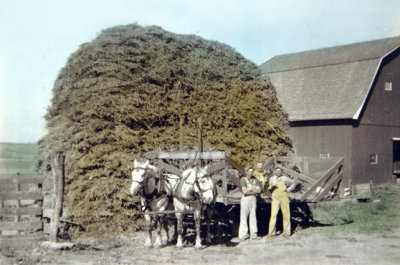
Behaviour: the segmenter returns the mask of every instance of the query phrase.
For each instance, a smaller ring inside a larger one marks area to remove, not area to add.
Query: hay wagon
[[[242,195],[240,187],[240,179],[245,173],[238,163],[231,159],[228,153],[221,151],[160,151],[145,154],[145,157],[153,160],[156,165],[161,169],[161,173],[181,175],[184,169],[194,165],[208,165],[207,174],[213,177],[217,188],[217,195],[215,209],[213,219],[214,223],[227,225],[229,230],[234,233],[237,229],[239,214],[240,199]],[[294,192],[289,193],[291,204],[297,211],[300,215],[299,219],[305,219],[307,223],[310,215],[304,209],[304,205],[310,203],[316,203],[321,201],[334,199],[339,197],[340,186],[343,176],[343,163],[344,159],[340,157],[323,158],[309,157],[279,157],[263,162],[263,169],[271,176],[273,169],[279,167],[287,175],[291,176],[298,185]],[[268,205],[271,201],[271,197],[267,194],[262,194],[257,202],[263,206]],[[174,211],[168,211],[164,214],[170,214],[171,218]],[[150,214],[161,214],[159,213],[147,213]]]
[[[316,203],[325,200],[330,200],[339,197],[339,190],[343,175],[343,165],[344,159],[340,157],[319,158],[315,157],[278,157],[265,162],[263,166],[264,171],[270,175],[275,168],[279,167],[287,175],[291,176],[298,185],[294,192],[289,194],[290,200],[311,203]],[[226,205],[232,205],[239,204],[241,195],[240,186],[240,177],[244,176],[244,171],[226,152],[220,151],[207,151],[203,152],[189,151],[158,151],[155,156],[153,152],[151,157],[156,159],[156,163],[163,173],[170,173],[180,176],[185,168],[191,165],[208,165],[207,174],[213,177],[217,187],[217,198],[216,202]],[[270,202],[270,196],[266,195],[261,195],[262,199],[266,202]]]

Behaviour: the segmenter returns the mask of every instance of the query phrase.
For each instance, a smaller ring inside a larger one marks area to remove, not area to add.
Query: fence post
[[[52,210],[49,230],[49,240],[52,242],[57,242],[58,230],[61,215],[62,211],[63,193],[64,179],[64,155],[59,154],[51,158],[51,164],[53,180],[52,206]]]

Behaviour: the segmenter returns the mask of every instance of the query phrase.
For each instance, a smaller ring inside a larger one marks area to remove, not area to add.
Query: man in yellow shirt
[[[260,181],[262,185],[262,193],[267,194],[268,194],[269,190],[268,191],[269,184],[268,177],[266,173],[265,173],[263,168],[263,164],[259,162],[259,163],[256,164],[256,169],[254,170],[254,174],[257,176]]]

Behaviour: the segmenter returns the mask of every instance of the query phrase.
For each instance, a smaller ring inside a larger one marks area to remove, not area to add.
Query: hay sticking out
[[[66,154],[65,167],[66,176],[65,201],[68,221],[82,225],[85,229],[85,235],[96,236],[134,231],[141,220],[137,214],[136,200],[129,195],[130,171],[134,159],[140,157],[144,151],[180,146],[193,146],[198,144],[198,117],[203,119],[203,142],[205,146],[230,152],[233,159],[244,165],[269,157],[285,154],[288,148],[286,140],[287,130],[287,116],[277,101],[275,91],[268,82],[262,80],[260,69],[227,45],[190,35],[175,35],[155,26],[142,27],[135,24],[107,29],[91,42],[83,44],[69,59],[54,84],[52,101],[46,116],[48,134],[39,142],[45,158],[43,165],[49,165],[49,155],[62,151]],[[182,120],[182,130],[178,129]],[[73,230],[76,235],[82,232]]]

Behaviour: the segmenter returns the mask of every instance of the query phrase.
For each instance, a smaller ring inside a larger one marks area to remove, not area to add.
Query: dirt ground
[[[315,228],[309,228],[294,233],[289,240],[279,236],[272,242],[268,241],[266,237],[262,237],[258,240],[250,240],[240,243],[234,243],[228,240],[214,239],[214,244],[197,251],[193,245],[193,238],[189,237],[185,248],[179,249],[172,244],[159,248],[148,248],[143,246],[145,236],[145,232],[139,232],[131,237],[123,237],[98,240],[82,240],[74,243],[72,248],[63,250],[46,247],[40,242],[28,246],[16,248],[1,248],[0,264],[267,264],[392,264],[400,264],[400,228],[396,229],[391,235],[377,236],[354,234],[349,234],[338,236],[329,235],[323,232],[316,232]]]

